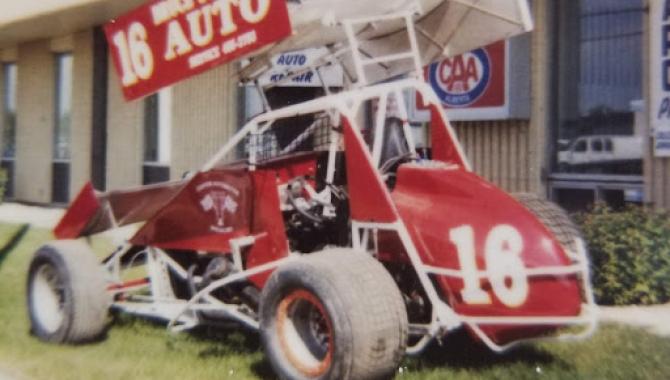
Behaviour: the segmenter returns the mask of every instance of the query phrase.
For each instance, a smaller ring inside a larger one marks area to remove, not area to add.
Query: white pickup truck
[[[641,163],[643,156],[643,141],[642,137],[636,136],[614,135],[593,135],[591,136],[581,136],[571,142],[567,148],[558,152],[558,160],[559,170],[564,171],[568,171],[575,167],[600,166],[615,164],[636,163]]]

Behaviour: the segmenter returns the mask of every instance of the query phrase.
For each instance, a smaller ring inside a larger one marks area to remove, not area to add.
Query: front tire
[[[50,242],[41,247],[35,254],[30,264],[27,288],[27,303],[31,326],[31,332],[41,340],[54,343],[81,343],[97,339],[104,331],[110,301],[105,288],[104,274],[93,253],[85,243],[72,240]]]
[[[308,255],[282,266],[275,271],[264,288],[261,297],[260,318],[261,334],[266,354],[279,377],[286,379],[366,379],[391,377],[405,353],[408,329],[406,310],[400,292],[391,276],[381,264],[365,253],[342,249],[334,249]]]
[[[577,252],[577,239],[581,239],[581,234],[578,227],[570,218],[566,211],[555,203],[542,198],[535,194],[531,193],[516,193],[512,196],[523,205],[539,219],[555,237],[562,247],[573,252]]]

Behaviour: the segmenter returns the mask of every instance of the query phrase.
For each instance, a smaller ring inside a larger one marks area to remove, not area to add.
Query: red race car
[[[99,194],[89,184],[79,194],[55,230],[56,240],[38,249],[30,266],[28,300],[32,331],[42,340],[54,342],[83,342],[97,337],[104,329],[108,308],[167,321],[170,329],[179,330],[234,321],[260,332],[267,355],[279,377],[309,379],[377,378],[393,374],[404,354],[419,354],[433,339],[448,340],[450,332],[462,327],[493,350],[500,351],[527,339],[569,336],[562,328],[576,325],[584,327],[578,336],[588,335],[595,326],[595,307],[589,279],[589,265],[584,245],[575,226],[558,206],[530,194],[508,194],[473,173],[434,91],[422,81],[409,78],[376,85],[368,85],[277,110],[270,110],[250,120],[202,169],[179,181]],[[132,229],[126,242],[99,263],[89,246],[77,239],[122,226]],[[431,122],[421,125],[409,124],[407,104],[418,96],[430,111]],[[353,60],[359,70],[366,62]]]

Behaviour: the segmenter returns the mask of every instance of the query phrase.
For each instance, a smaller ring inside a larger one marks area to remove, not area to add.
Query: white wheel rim
[[[49,264],[43,264],[37,271],[33,279],[31,291],[31,305],[34,316],[41,327],[49,333],[55,333],[60,327],[64,319],[64,288],[53,266]]]

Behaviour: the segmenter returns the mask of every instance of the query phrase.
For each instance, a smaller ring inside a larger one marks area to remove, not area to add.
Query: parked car
[[[616,166],[627,165],[636,166],[640,166],[643,158],[643,138],[639,136],[613,135],[594,135],[590,136],[581,136],[572,141],[567,148],[558,152],[558,163],[560,171],[566,171],[585,170],[590,172],[595,171],[608,171]]]

